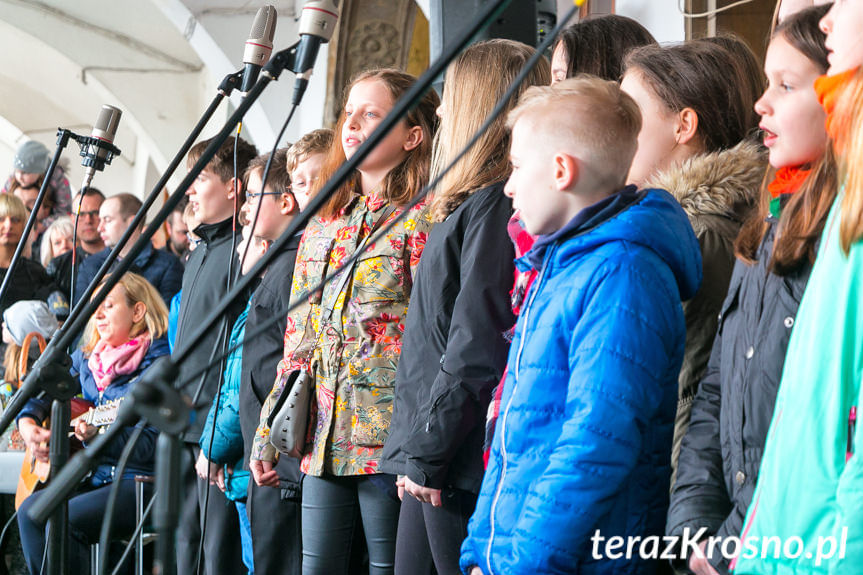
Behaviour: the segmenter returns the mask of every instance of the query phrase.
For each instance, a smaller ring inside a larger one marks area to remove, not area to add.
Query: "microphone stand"
[[[48,345],[37,361],[37,366],[57,359],[74,341],[86,322],[104,298],[99,296],[95,305],[87,305],[93,293],[119,256],[120,252],[125,246],[172,175],[214,113],[221,101],[240,85],[243,70],[226,75],[219,87],[217,95],[171,162],[168,168],[145,201],[133,220],[96,274],[93,280],[72,308],[69,317]],[[0,429],[5,429],[17,415],[29,399],[35,396],[42,388],[43,384],[30,376],[35,369],[28,376],[18,393],[14,396],[0,418]],[[126,255],[123,261],[128,260],[128,265],[122,270],[125,272],[155,232],[164,220],[163,217],[148,236],[145,241],[139,241],[137,251]],[[33,220],[41,203],[43,194],[41,190],[29,220]],[[13,259],[13,265],[32,224],[28,220],[28,226]],[[43,191],[56,162],[52,162],[43,184]],[[4,287],[11,276],[11,264],[4,280]],[[104,293],[106,295],[119,279],[121,273]],[[66,139],[74,134],[63,129],[57,133],[67,132]],[[172,207],[181,201],[182,193]],[[0,301],[2,301],[2,288],[0,288]],[[76,290],[73,284],[72,293]]]
[[[82,301],[87,301],[108,271],[155,200],[215,112],[222,100],[240,85],[243,70],[226,75],[221,83],[216,96],[177,153],[145,202],[82,296],[61,329],[40,358],[41,365],[35,365],[30,374],[38,384],[28,397],[22,397],[16,404],[10,403],[0,418],[5,430],[31,397],[35,396],[40,389],[55,400],[52,404],[50,454],[50,478],[55,484],[63,481],[59,475],[69,459],[69,446],[66,432],[71,418],[69,400],[80,392],[80,386],[69,374],[69,357],[64,350],[72,342],[59,336],[78,333],[83,308]],[[60,575],[68,561],[68,514],[67,493],[49,519],[47,550],[47,574]],[[48,168],[23,234],[0,288],[0,302],[5,295],[14,270],[46,193],[47,187],[62,152],[71,137],[80,142],[82,138],[62,128],[58,133],[57,149]],[[68,483],[71,493],[87,472]],[[115,148],[111,151],[118,154],[119,150]],[[92,467],[98,461],[93,458]],[[83,317],[89,318],[92,311]]]
[[[188,426],[188,405],[178,390],[172,388],[167,382],[176,380],[179,365],[198,344],[233,301],[242,295],[250,282],[265,269],[280,250],[303,225],[320,209],[374,148],[421,98],[447,66],[492,19],[503,10],[510,0],[495,0],[484,5],[485,9],[397,103],[368,140],[347,160],[260,260],[224,297],[193,334],[189,343],[174,351],[173,358],[164,356],[152,365],[132,389],[133,401],[124,401],[119,412],[134,410],[161,431],[157,449],[157,468],[164,479],[157,480],[157,492],[162,510],[154,515],[161,539],[167,539],[157,554],[160,575],[176,574],[176,558],[171,554],[178,517],[178,506],[170,503],[178,501],[180,433]],[[298,43],[273,56],[256,84],[249,92],[218,134],[212,140],[176,191],[172,195],[96,296],[81,313],[91,313],[129,267],[129,260],[133,259],[155,232],[155,228],[171,213],[185,191],[212,158],[251,106],[270,82],[278,79],[282,71],[292,67],[296,58]],[[117,431],[111,429],[126,424],[118,417],[105,434],[81,453],[72,458],[57,481],[50,484],[30,510],[31,517],[37,520],[47,517],[73,488],[70,484],[82,478],[95,460],[97,453]]]

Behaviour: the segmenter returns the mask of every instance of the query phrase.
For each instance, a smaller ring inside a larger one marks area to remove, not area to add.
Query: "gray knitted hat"
[[[19,170],[26,173],[41,174],[46,172],[50,159],[50,154],[47,148],[39,142],[31,140],[20,145],[17,149],[13,164],[15,170]]]
[[[44,301],[30,300],[18,301],[3,312],[3,321],[6,328],[10,333],[17,345],[21,346],[27,334],[34,332],[39,332],[47,339],[51,338],[58,327],[58,321]]]

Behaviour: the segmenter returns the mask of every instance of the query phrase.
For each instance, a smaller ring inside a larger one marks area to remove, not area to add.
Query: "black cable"
[[[108,559],[108,553],[110,546],[110,533],[112,528],[114,511],[119,493],[119,486],[129,458],[139,439],[146,424],[146,420],[141,420],[135,427],[121,454],[115,467],[113,479],[106,504],[105,512],[102,523],[99,542],[99,575],[104,575],[105,569]]]
[[[233,190],[233,205],[231,233],[231,242],[232,250],[236,249],[236,236],[238,220],[239,200],[239,194],[238,179],[240,175],[238,172],[238,145],[242,128],[242,121],[237,125],[237,132],[234,138],[233,153],[233,163],[232,170],[233,178],[232,182]],[[228,272],[226,282],[226,290],[230,292],[233,282],[233,277],[234,273],[233,268],[234,264],[233,250],[228,265]]]
[[[258,220],[264,198],[264,194],[267,181],[275,153],[279,148],[279,144],[298,106],[294,104],[289,111],[289,113],[276,139],[265,166],[262,175],[262,180],[260,193],[262,194],[258,200],[254,216],[251,222],[251,229],[253,232]],[[237,273],[239,276],[248,253],[251,242],[250,240],[244,248]]]
[[[84,193],[87,189],[83,189],[80,193],[78,205],[76,211],[73,225],[72,248],[72,257],[70,279],[71,284],[69,298],[69,304],[70,314],[74,304],[75,285],[76,281],[78,261],[77,242],[78,226],[82,204],[84,199]]]
[[[479,129],[475,132],[470,140],[454,159],[417,194],[392,221],[382,227],[378,234],[366,245],[371,245],[385,237],[411,210],[424,200],[428,193],[438,185],[443,177],[454,167],[475,144],[502,112],[520,85],[544,55],[544,51],[549,47],[566,24],[579,9],[575,5],[564,17],[553,31],[548,34],[522,69]],[[322,279],[320,283],[307,292],[292,299],[294,303],[275,313],[261,324],[246,333],[244,341],[228,348],[223,360],[236,348],[262,334],[281,321],[282,317],[306,302],[310,294],[318,292],[335,277],[361,257],[362,253],[354,253],[336,270]],[[186,385],[189,381],[182,381],[180,387]],[[194,372],[189,376],[192,380],[196,376]]]
[[[148,518],[153,506],[157,494],[154,493],[142,514],[141,519],[138,523],[132,536],[126,545],[117,565],[115,567],[111,574],[112,575],[118,575],[121,568],[135,544],[143,528],[145,520]]]
[[[5,537],[8,529],[16,518],[17,518],[18,510],[16,509],[7,521],[0,533],[0,549],[2,549],[5,541]]]

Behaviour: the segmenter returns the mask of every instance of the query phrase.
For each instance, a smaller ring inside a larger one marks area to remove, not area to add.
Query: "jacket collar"
[[[621,190],[583,209],[571,220],[559,230],[551,234],[538,236],[532,248],[524,257],[517,260],[516,264],[521,271],[526,271],[531,268],[540,269],[549,247],[570,237],[590,230],[612,217],[640,199],[644,193],[637,190],[635,186],[627,186]]]
[[[664,189],[673,195],[689,217],[695,230],[698,234],[701,226],[699,219],[704,216],[719,216],[742,222],[747,213],[757,202],[758,191],[766,169],[766,158],[762,147],[752,142],[744,141],[729,149],[697,155],[656,174],[647,181],[642,187]]]
[[[209,244],[213,241],[231,233],[233,218],[227,218],[226,220],[213,224],[201,224],[193,230],[195,234],[199,236],[205,243]]]

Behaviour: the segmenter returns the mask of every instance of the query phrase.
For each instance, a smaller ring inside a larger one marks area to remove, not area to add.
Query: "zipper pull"
[[[848,432],[846,446],[846,456],[845,458],[846,464],[854,454],[854,436],[856,428],[856,423],[857,415],[856,406],[852,406],[849,411],[848,426]]]

